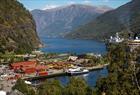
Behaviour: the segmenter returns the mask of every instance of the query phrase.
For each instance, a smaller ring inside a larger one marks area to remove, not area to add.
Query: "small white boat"
[[[33,84],[29,81],[25,81],[26,84],[30,85]]]
[[[75,75],[84,74],[89,72],[89,70],[79,67],[75,67],[70,69],[69,69],[65,72],[69,75]]]

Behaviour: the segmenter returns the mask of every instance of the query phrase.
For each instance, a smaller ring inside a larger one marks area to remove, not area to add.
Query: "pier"
[[[53,73],[45,76],[41,76],[29,77],[23,77],[22,79],[30,81],[35,80],[44,79],[57,77],[62,76],[68,76],[68,74],[62,70],[58,70],[60,71],[56,71]],[[107,64],[103,64],[105,65],[101,65],[90,67],[83,67],[86,69],[90,71],[93,71],[102,69],[107,66],[109,65]]]

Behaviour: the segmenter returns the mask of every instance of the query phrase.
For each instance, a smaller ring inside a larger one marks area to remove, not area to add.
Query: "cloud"
[[[82,2],[87,3],[91,3],[91,1],[89,0],[85,0]]]
[[[84,4],[86,4],[91,5],[92,1],[90,0],[84,0],[83,3]]]
[[[67,3],[71,5],[72,4],[76,4],[76,2],[72,1],[71,1]]]
[[[59,7],[59,5],[48,4],[42,9],[44,10],[51,9]]]
[[[52,9],[55,8],[62,6],[65,6],[63,5],[51,4],[47,4],[42,10]],[[70,1],[65,4],[68,5],[76,4],[76,2],[72,1]]]

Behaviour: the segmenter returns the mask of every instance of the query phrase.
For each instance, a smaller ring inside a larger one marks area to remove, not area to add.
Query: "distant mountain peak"
[[[129,32],[136,34],[140,33],[140,4],[140,0],[133,0],[129,2],[111,11],[105,13],[97,17],[98,18],[91,21],[87,24],[80,27],[74,31],[66,35],[68,36],[65,37],[74,38],[91,39],[95,39],[102,40],[108,38],[113,35],[117,32],[121,32],[125,37],[129,36],[126,34]],[[105,9],[105,7],[102,8]]]
[[[80,26],[85,24],[94,19],[103,13],[112,9],[113,8],[103,8],[103,5],[101,8],[99,7],[89,5],[79,4],[70,4],[72,5],[61,6],[56,8],[44,10],[34,10],[31,12],[36,22],[37,28],[39,35],[45,35],[50,37],[53,36],[61,36],[61,37],[65,35],[69,32],[73,31],[73,29],[75,29]],[[56,29],[57,27],[57,31]]]
[[[114,9],[110,7],[105,5],[97,6],[90,5],[86,4],[68,4],[70,5],[59,6],[52,8],[45,9],[45,11],[56,11],[64,9],[71,8],[71,9],[74,8],[72,9],[78,8],[88,9],[86,8],[90,9],[88,8],[94,8],[94,11],[96,8],[97,11],[104,12],[111,10],[112,10]]]

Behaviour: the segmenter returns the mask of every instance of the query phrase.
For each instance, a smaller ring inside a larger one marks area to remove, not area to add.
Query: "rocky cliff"
[[[31,50],[38,47],[40,43],[40,42],[37,35],[36,30],[35,22],[34,21],[31,14],[30,13],[23,5],[16,0],[0,0],[0,52],[3,52],[7,50],[9,51],[22,52],[30,51]]]

